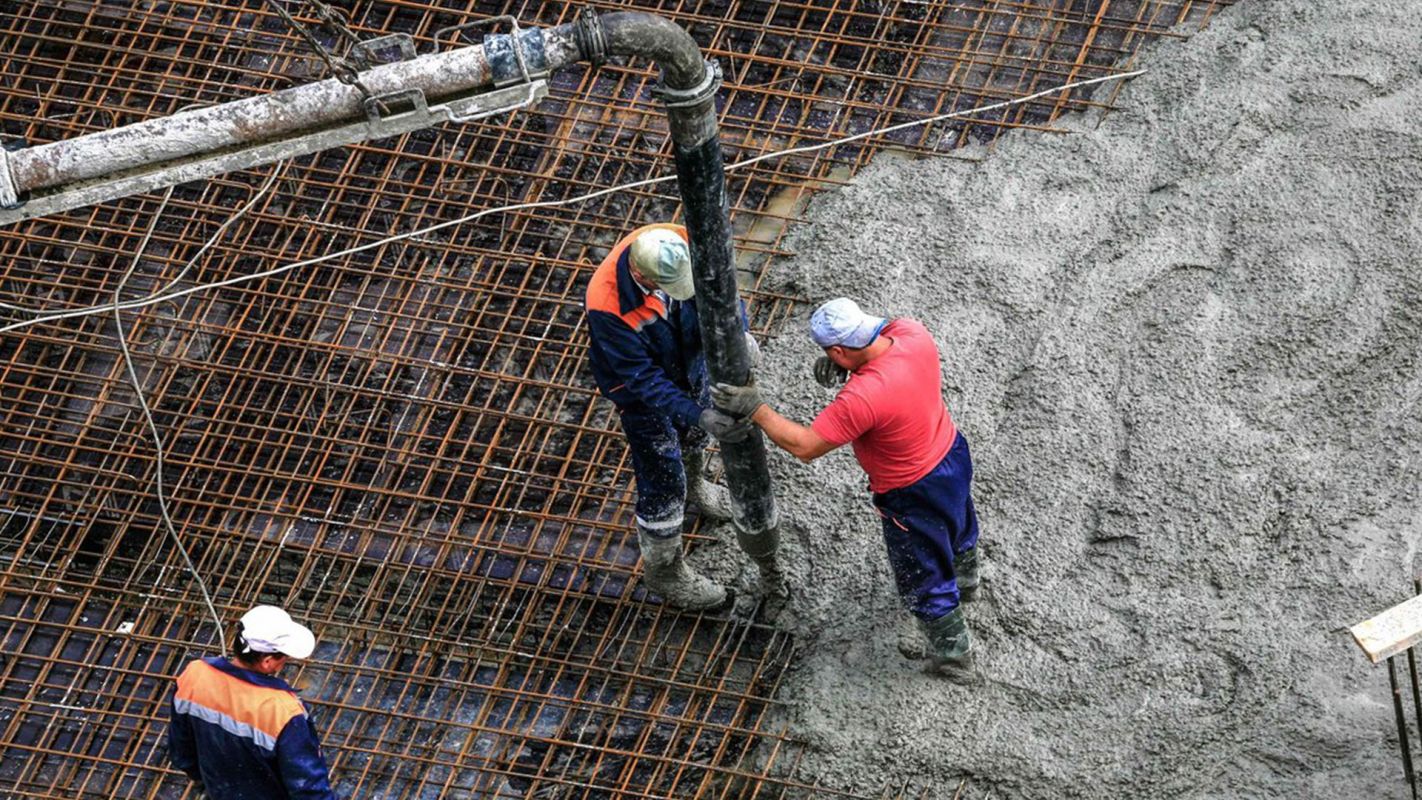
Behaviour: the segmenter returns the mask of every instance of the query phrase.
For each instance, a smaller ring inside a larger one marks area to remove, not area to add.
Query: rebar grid
[[[775,688],[794,653],[790,636],[764,624],[675,613],[647,600],[637,581],[628,460],[608,403],[594,398],[581,322],[584,281],[609,245],[634,225],[677,215],[675,188],[665,183],[556,209],[514,211],[235,288],[198,293],[126,316],[139,379],[165,437],[171,505],[185,543],[229,622],[257,601],[282,605],[314,626],[322,645],[295,677],[314,707],[342,797],[791,798],[834,789],[809,789]],[[0,744],[0,793],[16,797],[177,797],[187,781],[166,768],[160,743],[171,679],[185,660],[214,651],[216,635],[192,578],[163,534],[153,493],[154,454],[107,315],[29,327],[0,341]],[[446,126],[178,188],[160,216],[160,195],[133,198],[0,229],[0,303],[51,311],[106,302],[145,234],[153,231],[127,295],[141,297],[171,281],[274,170],[278,180],[176,286],[194,286],[381,239],[491,207],[561,198],[670,172],[670,150],[647,63],[562,71],[539,107],[472,127]],[[728,162],[1009,98],[1122,68],[1143,43],[1201,25],[1223,2],[1137,0],[720,2],[595,3],[602,10],[641,6],[681,22],[726,70],[720,113]],[[0,9],[0,134],[36,144],[322,78],[322,64],[260,1],[127,3],[115,0],[23,0]],[[739,263],[757,334],[774,333],[799,300],[764,283],[771,259],[789,254],[784,236],[814,191],[844,181],[882,149],[936,156],[1015,128],[1047,129],[1065,111],[1110,110],[1110,98],[1073,94],[759,164],[728,176]],[[568,22],[577,9],[564,3],[383,0],[352,5],[352,27],[363,36],[407,31],[428,51],[440,27],[504,13],[528,25]],[[911,779],[881,796],[914,796]],[[731,547],[692,528],[704,546]],[[0,322],[29,316],[0,308]]]

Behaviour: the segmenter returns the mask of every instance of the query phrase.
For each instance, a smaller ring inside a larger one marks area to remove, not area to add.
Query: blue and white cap
[[[837,345],[852,349],[859,349],[872,343],[887,323],[886,319],[865,314],[853,300],[841,297],[824,303],[813,313],[810,321],[811,337],[820,347],[825,348]]]

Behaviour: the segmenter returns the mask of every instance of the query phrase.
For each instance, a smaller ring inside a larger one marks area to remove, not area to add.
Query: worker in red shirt
[[[806,463],[848,443],[868,477],[898,589],[927,640],[931,671],[958,682],[974,683],[978,681],[971,639],[960,602],[972,600],[979,584],[977,545],[979,530],[970,490],[972,463],[966,439],[955,426],[942,398],[939,353],[924,325],[907,317],[890,321],[863,313],[854,301],[840,297],[819,307],[811,317],[811,336],[826,352],[815,364],[816,380],[830,388],[843,384],[834,400],[807,427],[783,417],[765,403],[755,385],[742,387],[721,383],[711,390],[716,405],[735,417],[749,417],[779,446]]]

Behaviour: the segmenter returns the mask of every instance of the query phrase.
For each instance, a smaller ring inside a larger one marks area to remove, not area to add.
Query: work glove
[[[749,361],[752,369],[758,368],[761,362],[761,353],[758,343],[752,334],[748,330],[745,334],[745,339],[749,355]]]
[[[749,418],[764,402],[753,379],[748,386],[739,386],[723,383],[717,383],[711,389],[711,394],[714,404],[723,411],[736,417]]]
[[[821,386],[832,389],[844,384],[848,378],[848,371],[834,362],[827,356],[820,356],[815,361],[813,371],[816,380]]]
[[[719,441],[733,443],[743,441],[750,432],[753,425],[748,419],[738,419],[715,408],[709,408],[702,411],[698,419],[698,426]]]

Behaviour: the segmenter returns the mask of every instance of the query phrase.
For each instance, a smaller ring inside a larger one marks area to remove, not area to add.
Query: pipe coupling
[[[502,88],[519,83],[530,83],[534,80],[546,78],[550,72],[542,29],[520,29],[511,34],[495,34],[486,36],[482,42],[495,88]]]
[[[585,6],[579,11],[573,33],[575,41],[582,55],[594,68],[599,67],[606,62],[607,50],[607,40],[600,17],[592,6]]]
[[[718,63],[709,59],[705,61],[705,69],[702,81],[696,86],[689,89],[674,89],[665,85],[664,78],[652,90],[653,96],[663,100],[669,109],[686,108],[694,107],[713,99],[722,83],[722,72]]]
[[[14,209],[23,205],[18,188],[14,180],[10,162],[10,151],[6,148],[0,148],[0,209]]]

